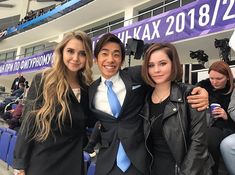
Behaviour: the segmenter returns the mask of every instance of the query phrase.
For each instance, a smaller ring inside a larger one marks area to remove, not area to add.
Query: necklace
[[[159,96],[157,92],[153,91],[152,96],[152,101],[155,103],[162,103],[162,101],[164,101],[170,94],[170,89],[169,89],[166,91],[167,92],[160,96]]]

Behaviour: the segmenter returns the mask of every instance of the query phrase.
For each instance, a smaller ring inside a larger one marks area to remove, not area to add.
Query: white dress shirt
[[[112,115],[112,113],[108,100],[107,91],[107,87],[104,82],[105,82],[106,79],[103,77],[101,77],[101,81],[99,87],[98,85],[97,91],[95,95],[93,103],[96,109],[97,109],[104,112],[109,114]],[[116,93],[116,94],[121,105],[121,107],[123,103],[126,95],[126,88],[124,83],[119,75],[119,73],[118,73],[112,77],[109,79],[107,79],[113,82],[112,90]]]

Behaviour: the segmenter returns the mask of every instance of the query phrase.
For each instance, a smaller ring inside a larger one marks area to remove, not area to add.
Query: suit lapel
[[[169,117],[178,112],[178,110],[174,104],[170,101],[165,107],[164,112],[164,114],[162,120],[164,120]]]
[[[177,104],[182,103],[183,103],[183,97],[182,93],[177,84],[173,83],[172,84],[170,96],[170,100],[169,104],[167,104],[164,111],[164,115],[163,119],[165,119],[171,116],[175,113],[177,113],[179,109],[179,105]]]
[[[98,114],[99,115],[105,116],[104,115],[110,118],[115,119],[113,116],[104,112],[94,108],[93,102],[94,100],[95,94],[97,91],[98,86],[99,86],[101,81],[101,77],[98,79],[90,86],[89,91],[89,107],[91,111]]]
[[[130,76],[125,76],[122,72],[121,70],[119,74],[125,85],[126,91],[126,93],[124,101],[122,105],[120,114],[119,114],[120,116],[127,105],[128,107],[128,101],[129,103],[130,96],[132,89],[132,85],[131,81],[132,82],[130,78],[128,77]]]
[[[98,79],[94,82],[93,83],[90,87],[89,90],[89,107],[91,110],[95,110],[95,108],[93,106],[93,102],[95,95],[95,94],[97,91],[97,89],[101,81],[101,78]]]

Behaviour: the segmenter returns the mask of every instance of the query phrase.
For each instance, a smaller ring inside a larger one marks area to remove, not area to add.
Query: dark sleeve
[[[14,90],[11,95],[11,96],[15,96],[18,92],[19,89],[15,90]]]
[[[87,127],[89,128],[93,128],[95,124],[97,121],[97,120],[92,114],[89,109],[89,107],[86,113],[86,114],[88,117],[86,124]]]
[[[15,78],[12,84],[11,89],[12,90],[13,90],[15,85],[16,80]]]
[[[138,82],[142,84],[144,83],[144,82],[141,75],[141,66],[134,66],[132,67],[128,67],[123,69],[123,71],[128,73],[133,81],[134,82]]]
[[[82,86],[84,87],[80,90],[82,90],[81,104],[83,108],[84,112],[87,117],[86,123],[86,127],[91,128],[93,128],[95,124],[97,121],[97,120],[92,114],[89,108],[89,104],[88,89],[90,87],[86,86]]]
[[[31,154],[33,150],[33,143],[34,143],[30,137],[30,133],[32,133],[32,128],[34,125],[34,120],[32,120],[32,117],[27,117],[34,107],[34,102],[37,97],[39,93],[40,81],[41,77],[40,79],[37,74],[33,80],[29,90],[28,94],[24,107],[22,115],[23,119],[23,122],[17,136],[17,140],[14,152],[14,156],[13,167],[16,169],[26,169],[28,165]]]
[[[206,131],[207,127],[206,120],[206,111],[202,111],[200,112],[195,109],[193,109],[189,104],[185,105],[187,106],[188,130],[186,134],[187,136],[188,134],[188,148],[187,153],[181,165],[180,175],[181,174],[185,174],[196,175],[200,174],[207,164],[209,159],[209,155],[207,147],[207,138]],[[190,94],[188,93],[190,92],[186,93],[186,96]]]
[[[127,73],[131,79],[134,84],[135,82],[137,86],[138,85],[140,84],[144,87],[142,87],[145,92],[151,91],[152,87],[151,87],[145,83],[145,82],[142,77],[141,72],[141,70],[142,66],[134,66],[132,67],[124,68],[122,71],[125,73]]]
[[[210,80],[208,79],[204,79],[206,80],[202,80],[197,83],[196,86],[199,86],[206,89],[207,90],[210,86]]]
[[[85,109],[87,117],[86,126],[88,128],[93,128],[97,121],[96,117],[92,115],[94,114],[90,111],[89,106],[89,104],[88,104],[86,109]]]

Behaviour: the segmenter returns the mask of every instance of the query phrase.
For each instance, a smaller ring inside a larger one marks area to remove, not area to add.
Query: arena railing
[[[10,27],[0,33],[0,40],[4,39],[11,36],[19,33],[20,32],[28,30],[37,26],[48,22],[55,19],[59,18],[59,17],[64,15],[85,5],[93,1],[94,0],[66,0],[57,6],[52,9],[48,10],[48,11],[41,14],[35,18],[27,21],[23,23],[16,26]]]

